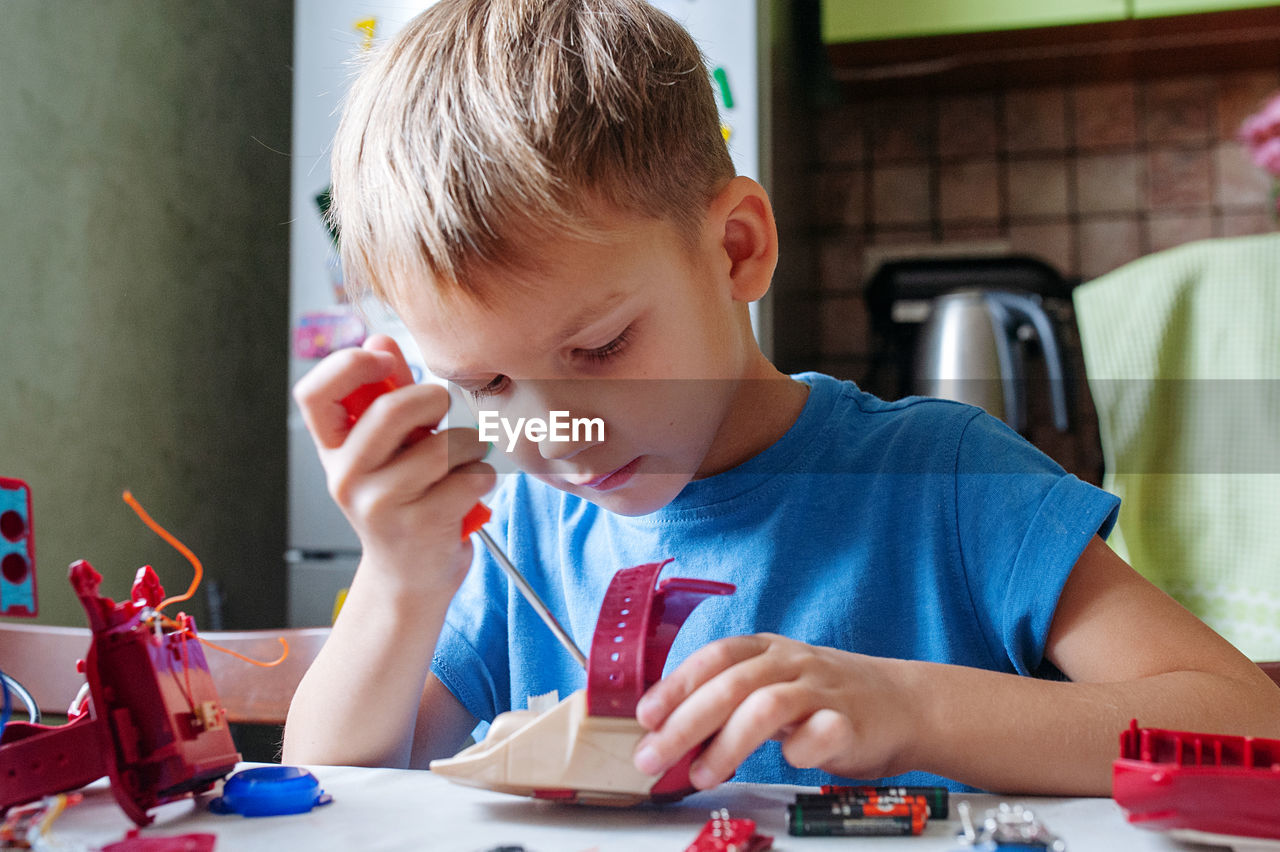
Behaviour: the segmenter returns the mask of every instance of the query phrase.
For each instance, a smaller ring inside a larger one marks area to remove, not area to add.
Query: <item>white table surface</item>
[[[931,820],[923,837],[827,838],[790,837],[785,832],[785,806],[801,788],[731,783],[670,805],[619,809],[542,802],[458,786],[425,771],[310,766],[333,802],[307,814],[264,818],[213,815],[206,808],[212,794],[154,809],[155,822],[142,832],[143,837],[201,832],[216,833],[218,852],[274,850],[463,850],[479,852],[501,845],[521,845],[531,852],[575,852],[625,850],[680,852],[690,844],[714,809],[727,808],[731,816],[755,818],[760,832],[773,835],[775,850],[828,850],[957,850],[956,803],[967,798],[978,815],[1002,800],[1029,806],[1054,833],[1065,839],[1069,852],[1085,852],[1207,849],[1128,825],[1119,807],[1110,799],[1058,799],[952,794],[950,820]],[[90,850],[120,839],[132,825],[116,804],[103,780],[85,789],[85,801],[69,810],[52,826],[56,840],[79,842]]]

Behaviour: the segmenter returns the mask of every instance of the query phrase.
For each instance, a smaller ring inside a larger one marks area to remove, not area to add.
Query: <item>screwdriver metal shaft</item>
[[[564,647],[585,670],[588,665],[587,658],[574,642],[568,633],[559,623],[546,605],[511,561],[503,550],[483,528],[478,528],[473,531],[479,536],[492,555],[517,588]]]

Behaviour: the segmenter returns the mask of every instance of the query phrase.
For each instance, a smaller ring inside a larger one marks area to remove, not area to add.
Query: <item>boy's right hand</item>
[[[297,383],[292,392],[314,441],[326,473],[329,492],[354,529],[363,545],[362,568],[381,573],[403,593],[446,592],[450,597],[461,582],[472,557],[471,544],[460,536],[462,517],[494,483],[494,469],[481,461],[487,450],[474,429],[456,428],[417,437],[412,433],[437,427],[449,408],[449,392],[437,384],[413,384],[411,371],[393,339],[375,334],[361,348],[341,350],[325,358]],[[362,385],[389,379],[402,386],[377,398],[353,425],[341,401]]]

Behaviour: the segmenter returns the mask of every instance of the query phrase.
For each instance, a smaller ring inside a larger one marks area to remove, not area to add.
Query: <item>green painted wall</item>
[[[65,580],[68,562],[85,557],[105,576],[104,593],[125,598],[135,569],[153,563],[170,594],[185,589],[192,573],[184,559],[144,528],[118,496],[125,487],[204,560],[207,575],[224,589],[226,627],[263,627],[283,624],[288,225],[292,18],[291,0],[4,0],[0,22],[0,475],[22,477],[32,485],[42,622],[81,625],[85,619]],[[204,594],[186,609],[208,626]]]

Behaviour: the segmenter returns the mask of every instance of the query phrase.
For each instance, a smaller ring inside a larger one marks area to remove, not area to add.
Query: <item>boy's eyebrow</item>
[[[572,315],[571,319],[562,326],[560,331],[553,335],[549,340],[550,345],[546,348],[556,348],[579,334],[586,328],[613,309],[626,298],[626,292],[622,290],[616,290],[600,300],[586,305],[579,311]]]
[[[549,336],[545,349],[557,348],[580,333],[601,317],[607,314],[627,298],[626,290],[617,290],[610,293],[599,301],[589,303],[571,317],[559,331]],[[458,383],[465,377],[473,375],[465,368],[457,371],[426,365],[428,371],[435,377],[448,382]]]

